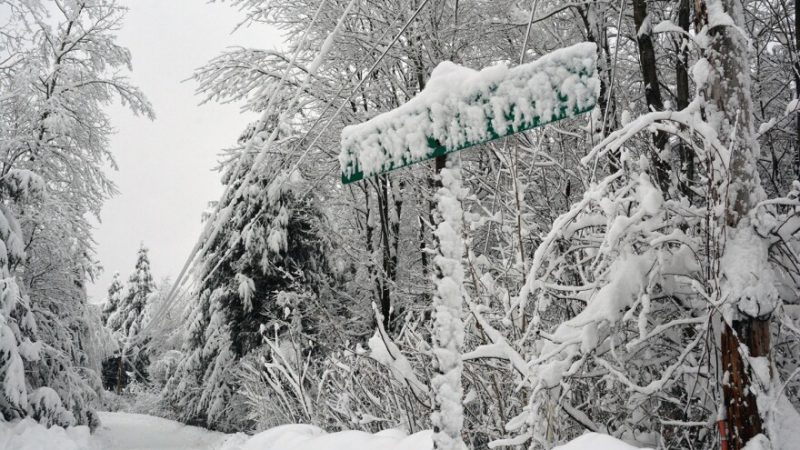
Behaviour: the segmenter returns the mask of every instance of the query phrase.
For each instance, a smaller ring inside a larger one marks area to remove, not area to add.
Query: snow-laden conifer
[[[102,315],[104,324],[107,325],[110,316],[116,312],[121,302],[124,288],[119,272],[115,272],[112,277],[112,281],[108,288],[107,292],[108,292],[106,300],[103,306]]]

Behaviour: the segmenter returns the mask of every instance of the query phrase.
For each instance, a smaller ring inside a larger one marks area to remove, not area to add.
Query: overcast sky
[[[118,41],[132,51],[134,68],[131,78],[145,93],[154,106],[157,117],[155,121],[135,116],[120,107],[111,108],[111,116],[118,133],[112,137],[111,148],[120,170],[111,174],[121,194],[106,202],[95,233],[98,255],[105,269],[95,284],[88,286],[91,302],[102,302],[113,273],[118,270],[126,280],[133,268],[139,243],[143,242],[150,250],[150,259],[156,281],[166,276],[175,278],[200,232],[200,216],[210,200],[217,200],[222,191],[218,173],[213,171],[220,150],[233,144],[243,127],[256,116],[242,116],[237,105],[209,104],[198,106],[199,98],[194,96],[195,82],[182,82],[198,67],[229,46],[275,48],[280,46],[280,33],[266,27],[242,29],[230,34],[243,15],[225,3],[208,3],[204,0],[128,0],[129,11]]]

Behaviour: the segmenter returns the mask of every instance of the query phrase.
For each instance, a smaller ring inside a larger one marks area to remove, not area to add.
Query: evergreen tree
[[[21,291],[14,268],[26,257],[23,247],[23,235],[14,213],[4,205],[0,205],[0,269],[0,343],[0,386],[2,390],[0,397],[0,416],[7,421],[27,416],[30,390],[24,364],[38,361],[41,345],[37,338],[38,328],[30,306],[30,298]],[[71,417],[66,417],[59,423],[69,425],[75,420]],[[7,187],[4,179],[0,184],[0,188]],[[23,192],[27,194],[31,184]]]
[[[106,352],[105,343],[93,332],[102,327],[99,315],[92,311],[85,289],[86,277],[92,275],[96,265],[87,244],[75,238],[77,230],[71,229],[73,224],[52,198],[19,209],[20,225],[28,240],[24,269],[19,275],[30,301],[30,309],[37,327],[36,336],[41,345],[38,359],[25,364],[28,383],[39,394],[29,397],[33,417],[45,424],[69,425],[73,423],[88,424],[93,427],[99,425],[94,411],[101,390],[100,363]],[[61,398],[60,406],[54,401]],[[55,404],[55,410],[47,407]]]
[[[147,248],[141,243],[134,272],[130,276],[128,282],[128,291],[121,309],[125,311],[121,328],[125,333],[129,340],[132,340],[141,329],[147,302],[149,296],[155,289],[154,281],[151,274]]]
[[[246,428],[247,416],[242,398],[234,399],[240,390],[239,373],[243,359],[264,347],[262,329],[272,329],[281,322],[286,308],[309,308],[311,302],[288,305],[283,299],[289,298],[309,300],[318,296],[328,269],[326,255],[332,246],[319,230],[324,218],[310,196],[299,196],[301,180],[281,172],[278,164],[259,169],[242,196],[233,193],[246,181],[245,171],[252,165],[251,156],[245,151],[239,157],[248,159],[239,164],[232,163],[223,178],[224,183],[231,185],[230,194],[222,200],[231,216],[228,220],[218,222],[221,229],[208,242],[196,277],[200,282],[196,301],[188,319],[187,339],[183,349],[183,359],[164,391],[166,400],[178,411],[182,420],[224,430]],[[304,333],[315,334],[316,325],[308,319],[302,326]]]
[[[115,272],[113,276],[111,284],[108,289],[108,295],[105,303],[103,307],[102,318],[104,325],[108,325],[108,320],[111,315],[117,311],[123,292],[124,286],[120,278],[119,272]]]
[[[147,248],[141,243],[138,253],[137,260],[134,271],[129,277],[126,295],[119,302],[115,312],[108,317],[107,325],[118,340],[120,350],[114,357],[104,363],[104,374],[107,388],[116,387],[118,393],[128,382],[127,373],[134,372],[135,378],[142,380],[146,375],[146,368],[149,363],[146,347],[146,339],[142,339],[140,335],[144,325],[148,299],[155,289],[150,267]],[[116,365],[116,374],[112,373]]]

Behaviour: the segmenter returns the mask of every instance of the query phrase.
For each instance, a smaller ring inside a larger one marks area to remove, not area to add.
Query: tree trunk
[[[600,120],[594,126],[593,132],[606,137],[614,127],[615,115],[615,96],[612,89],[609,96],[609,90],[612,86],[611,73],[612,64],[604,14],[597,6],[589,4],[584,8],[579,8],[578,12],[586,30],[587,41],[597,44],[597,77],[600,81],[600,91],[597,103]],[[608,158],[609,172],[614,173],[620,169],[619,158],[619,150],[609,152]],[[594,146],[595,142],[590,143]]]
[[[800,99],[800,1],[795,0],[794,5],[795,44],[795,54],[794,77],[796,92],[796,97]],[[795,175],[800,178],[800,114],[797,114],[795,121],[795,129],[796,133],[795,142],[795,152],[794,167]]]
[[[390,230],[391,226],[389,218],[389,183],[387,175],[381,175],[377,180],[380,189],[378,192],[379,211],[382,247],[382,258],[383,280],[381,284],[380,301],[384,327],[389,334],[390,328],[389,326],[391,317],[391,290],[390,286],[394,279],[394,268],[392,264],[392,259],[390,241]]]
[[[748,214],[764,196],[757,169],[758,148],[753,129],[753,108],[750,90],[750,70],[747,40],[738,29],[744,29],[743,5],[740,0],[713,0],[717,3],[707,9],[717,14],[725,13],[732,18],[735,26],[725,25],[723,20],[710,21],[707,57],[711,67],[705,91],[707,119],[716,126],[722,146],[730,150],[730,161],[727,166],[717,162],[719,176],[727,177],[712,194],[717,202],[725,202],[723,215],[717,218],[719,240],[742,233],[751,232]],[[729,449],[740,450],[755,436],[763,431],[762,417],[759,413],[752,383],[757,377],[745,357],[768,356],[770,347],[769,322],[769,305],[766,298],[745,299],[734,297],[741,294],[731,278],[742,275],[737,265],[738,261],[723,257],[720,261],[720,270],[723,275],[720,281],[720,292],[728,293],[726,320],[732,321],[722,330],[722,366],[725,372],[723,390]],[[743,308],[744,300],[757,303],[760,317],[753,317],[752,308]],[[728,246],[738,245],[736,238],[728,241]]]
[[[656,57],[651,35],[650,26],[644,22],[647,20],[647,0],[633,0],[634,24],[635,24],[641,71],[644,84],[645,96],[648,110],[657,111],[662,111],[664,107],[660,89],[656,63]],[[669,181],[669,163],[662,158],[661,154],[665,148],[668,141],[668,135],[662,131],[658,131],[652,139],[656,149],[650,157],[652,173],[658,185],[664,194],[668,193]]]
[[[400,232],[400,227],[402,215],[403,195],[405,184],[402,180],[399,180],[396,190],[392,184],[389,184],[389,191],[392,195],[394,207],[394,218],[390,218],[392,237],[392,254],[389,263],[390,270],[388,274],[393,283],[397,283],[397,270],[399,262]]]
[[[746,343],[750,356],[755,357],[768,356],[770,347],[769,320],[746,318],[742,320],[734,320],[732,328],[726,324],[721,339],[722,366],[724,373],[729,374],[727,382],[723,384],[723,390],[727,415],[727,438],[730,450],[739,450],[753,437],[763,432],[762,420],[758,410],[756,399],[749,388],[752,381],[750,377],[741,352],[740,343]]]
[[[677,52],[676,77],[676,96],[678,110],[684,110],[689,104],[690,88],[689,84],[688,67],[688,39],[684,36],[680,36],[679,45]],[[685,143],[682,140],[679,145],[679,154],[681,174],[681,178],[680,187],[681,193],[691,201],[692,196],[691,183],[694,177],[694,157],[692,149]],[[680,0],[678,15],[678,25],[688,36],[690,23],[690,4],[689,0]]]
[[[121,394],[122,383],[123,365],[123,359],[121,354],[118,360],[117,376],[116,391],[117,395]]]

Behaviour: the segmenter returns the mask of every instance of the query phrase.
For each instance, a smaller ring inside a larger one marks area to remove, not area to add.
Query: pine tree
[[[76,230],[72,229],[71,221],[59,213],[60,205],[55,205],[52,198],[19,209],[20,225],[28,239],[24,271],[19,275],[30,301],[30,309],[37,327],[36,335],[41,344],[39,358],[26,364],[28,383],[38,394],[29,397],[32,416],[44,424],[68,425],[72,423],[88,424],[93,427],[97,425],[96,408],[102,388],[100,374],[101,362],[106,353],[106,342],[94,331],[102,327],[100,317],[89,304],[85,286],[85,277],[94,270],[95,264],[85,243],[75,240]],[[61,398],[61,405],[54,401]]]
[[[120,330],[123,330],[129,341],[132,341],[141,329],[147,302],[149,296],[155,289],[153,278],[151,274],[147,248],[142,243],[138,252],[137,260],[134,271],[130,276],[128,282],[128,291],[123,303],[120,306],[120,310],[125,311],[122,315],[122,322]]]
[[[115,272],[113,276],[111,284],[108,289],[108,295],[103,308],[102,317],[104,325],[108,325],[108,321],[110,316],[117,311],[123,292],[124,286],[120,278],[119,272]]]
[[[116,363],[116,376],[113,383],[119,393],[122,387],[128,383],[126,374],[130,371],[134,372],[135,378],[140,380],[146,377],[146,368],[149,363],[146,347],[147,342],[140,334],[143,328],[148,298],[155,288],[151,272],[147,249],[142,243],[139,249],[134,272],[129,277],[126,294],[119,302],[116,311],[108,317],[107,325],[116,337],[119,343],[120,352],[104,364],[104,373],[113,372],[113,368]],[[111,388],[109,380],[106,376],[106,386]]]
[[[29,297],[21,292],[14,269],[25,256],[22,231],[14,213],[4,205],[0,205],[0,271],[0,344],[0,386],[2,390],[0,397],[0,415],[5,421],[27,416],[30,391],[25,371],[24,363],[38,361],[41,345],[36,336],[38,330],[34,316],[31,311]],[[65,418],[64,424],[72,424],[70,418]],[[0,188],[6,188],[5,180],[0,184]]]
[[[317,295],[328,266],[326,256],[331,244],[319,233],[323,217],[311,196],[300,197],[297,193],[302,184],[297,177],[292,178],[281,172],[277,163],[257,170],[243,196],[232,194],[246,179],[245,172],[253,165],[249,159],[240,164],[231,164],[223,178],[224,182],[232,185],[231,194],[222,200],[231,218],[219,222],[220,230],[208,245],[196,276],[200,282],[198,298],[189,316],[187,340],[183,349],[183,360],[164,391],[166,401],[179,411],[182,420],[224,430],[246,427],[247,415],[235,409],[244,407],[244,400],[234,398],[239,391],[241,381],[237,376],[244,358],[264,347],[262,328],[271,329],[283,316],[285,306],[279,301],[283,293],[290,292],[299,298],[311,298]],[[304,332],[314,333],[315,325],[310,321],[305,321]],[[245,151],[240,158],[253,158]],[[311,306],[296,305],[301,309]]]

